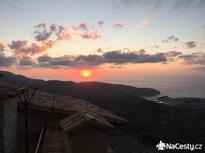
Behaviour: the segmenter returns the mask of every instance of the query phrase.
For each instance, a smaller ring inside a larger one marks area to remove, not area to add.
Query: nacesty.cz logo
[[[200,144],[192,144],[186,143],[188,144],[174,143],[176,144],[169,143],[165,143],[160,140],[160,142],[156,145],[156,149],[157,147],[158,151],[167,150],[175,150],[173,149],[180,150],[188,150],[192,151],[196,150],[200,150],[204,149],[201,147],[204,145]]]

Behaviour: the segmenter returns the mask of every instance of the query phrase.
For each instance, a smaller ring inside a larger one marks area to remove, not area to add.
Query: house
[[[114,131],[119,127],[127,123],[127,120],[120,117],[108,111],[89,102],[68,96],[55,95],[51,93],[47,93],[38,91],[34,96],[29,104],[28,119],[28,153],[36,152],[37,153],[125,153],[129,152],[138,153],[146,153],[155,152],[137,142],[129,136],[124,135],[123,133],[117,134]],[[17,88],[8,87],[0,83],[0,153],[25,153],[25,118],[23,101],[20,101],[19,97],[22,92],[16,92]]]
[[[69,140],[72,153],[84,153],[82,152],[91,153],[97,153],[95,152],[102,153],[107,153],[108,146],[107,141],[108,137],[107,136],[107,130],[113,128],[113,125],[111,124],[106,120],[102,117],[95,115],[97,114],[91,114],[82,112],[80,113],[78,112],[60,121],[60,124],[62,128]]]
[[[45,140],[44,140],[42,152],[45,153],[57,153],[55,152],[62,153],[107,153],[108,149],[108,142],[107,144],[108,137],[107,133],[109,129],[111,129],[114,127],[108,121],[101,117],[94,115],[96,114],[91,114],[83,112],[77,112],[59,121],[59,126],[54,126],[49,128],[46,133]]]
[[[45,153],[96,153],[107,153],[109,147],[107,142],[108,138],[108,132],[116,127],[123,125],[128,121],[93,104],[83,100],[68,96],[55,95],[55,100],[53,99],[53,95],[48,93],[38,92],[34,97],[30,105],[30,114],[29,118],[36,124],[29,128],[30,132],[37,131],[41,129],[46,115],[47,129],[45,133],[45,138],[42,143],[42,152]]]

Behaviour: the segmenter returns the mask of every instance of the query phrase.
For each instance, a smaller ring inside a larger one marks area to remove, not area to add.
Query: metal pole
[[[28,103],[26,100],[24,103],[24,108],[25,106],[24,110],[25,108],[25,153],[28,153]]]

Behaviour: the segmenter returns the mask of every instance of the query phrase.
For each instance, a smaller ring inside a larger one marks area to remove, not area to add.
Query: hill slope
[[[5,83],[12,84],[17,86],[21,86],[21,84],[28,87],[34,87],[40,90],[50,92],[54,91],[58,94],[69,95],[80,98],[85,100],[89,100],[93,103],[102,107],[125,118],[129,121],[127,126],[125,130],[132,136],[138,139],[142,139],[143,143],[151,143],[154,148],[159,141],[160,140],[164,140],[168,142],[171,140],[174,142],[179,141],[186,142],[190,142],[196,143],[205,142],[205,136],[204,132],[205,128],[205,108],[200,106],[204,105],[204,100],[202,101],[196,98],[195,99],[191,98],[175,99],[165,98],[160,100],[165,100],[170,105],[159,103],[153,102],[139,96],[152,96],[160,93],[156,90],[148,88],[138,88],[122,85],[110,84],[98,82],[90,82],[76,83],[69,81],[56,81],[58,80],[48,81],[31,79],[24,76],[12,74],[13,73],[0,71],[3,76],[1,80]]]

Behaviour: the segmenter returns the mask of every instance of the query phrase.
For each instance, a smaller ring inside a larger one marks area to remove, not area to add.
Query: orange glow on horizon
[[[93,74],[91,70],[86,70],[88,69],[84,70],[81,70],[80,75],[84,78],[90,78],[92,75]]]

